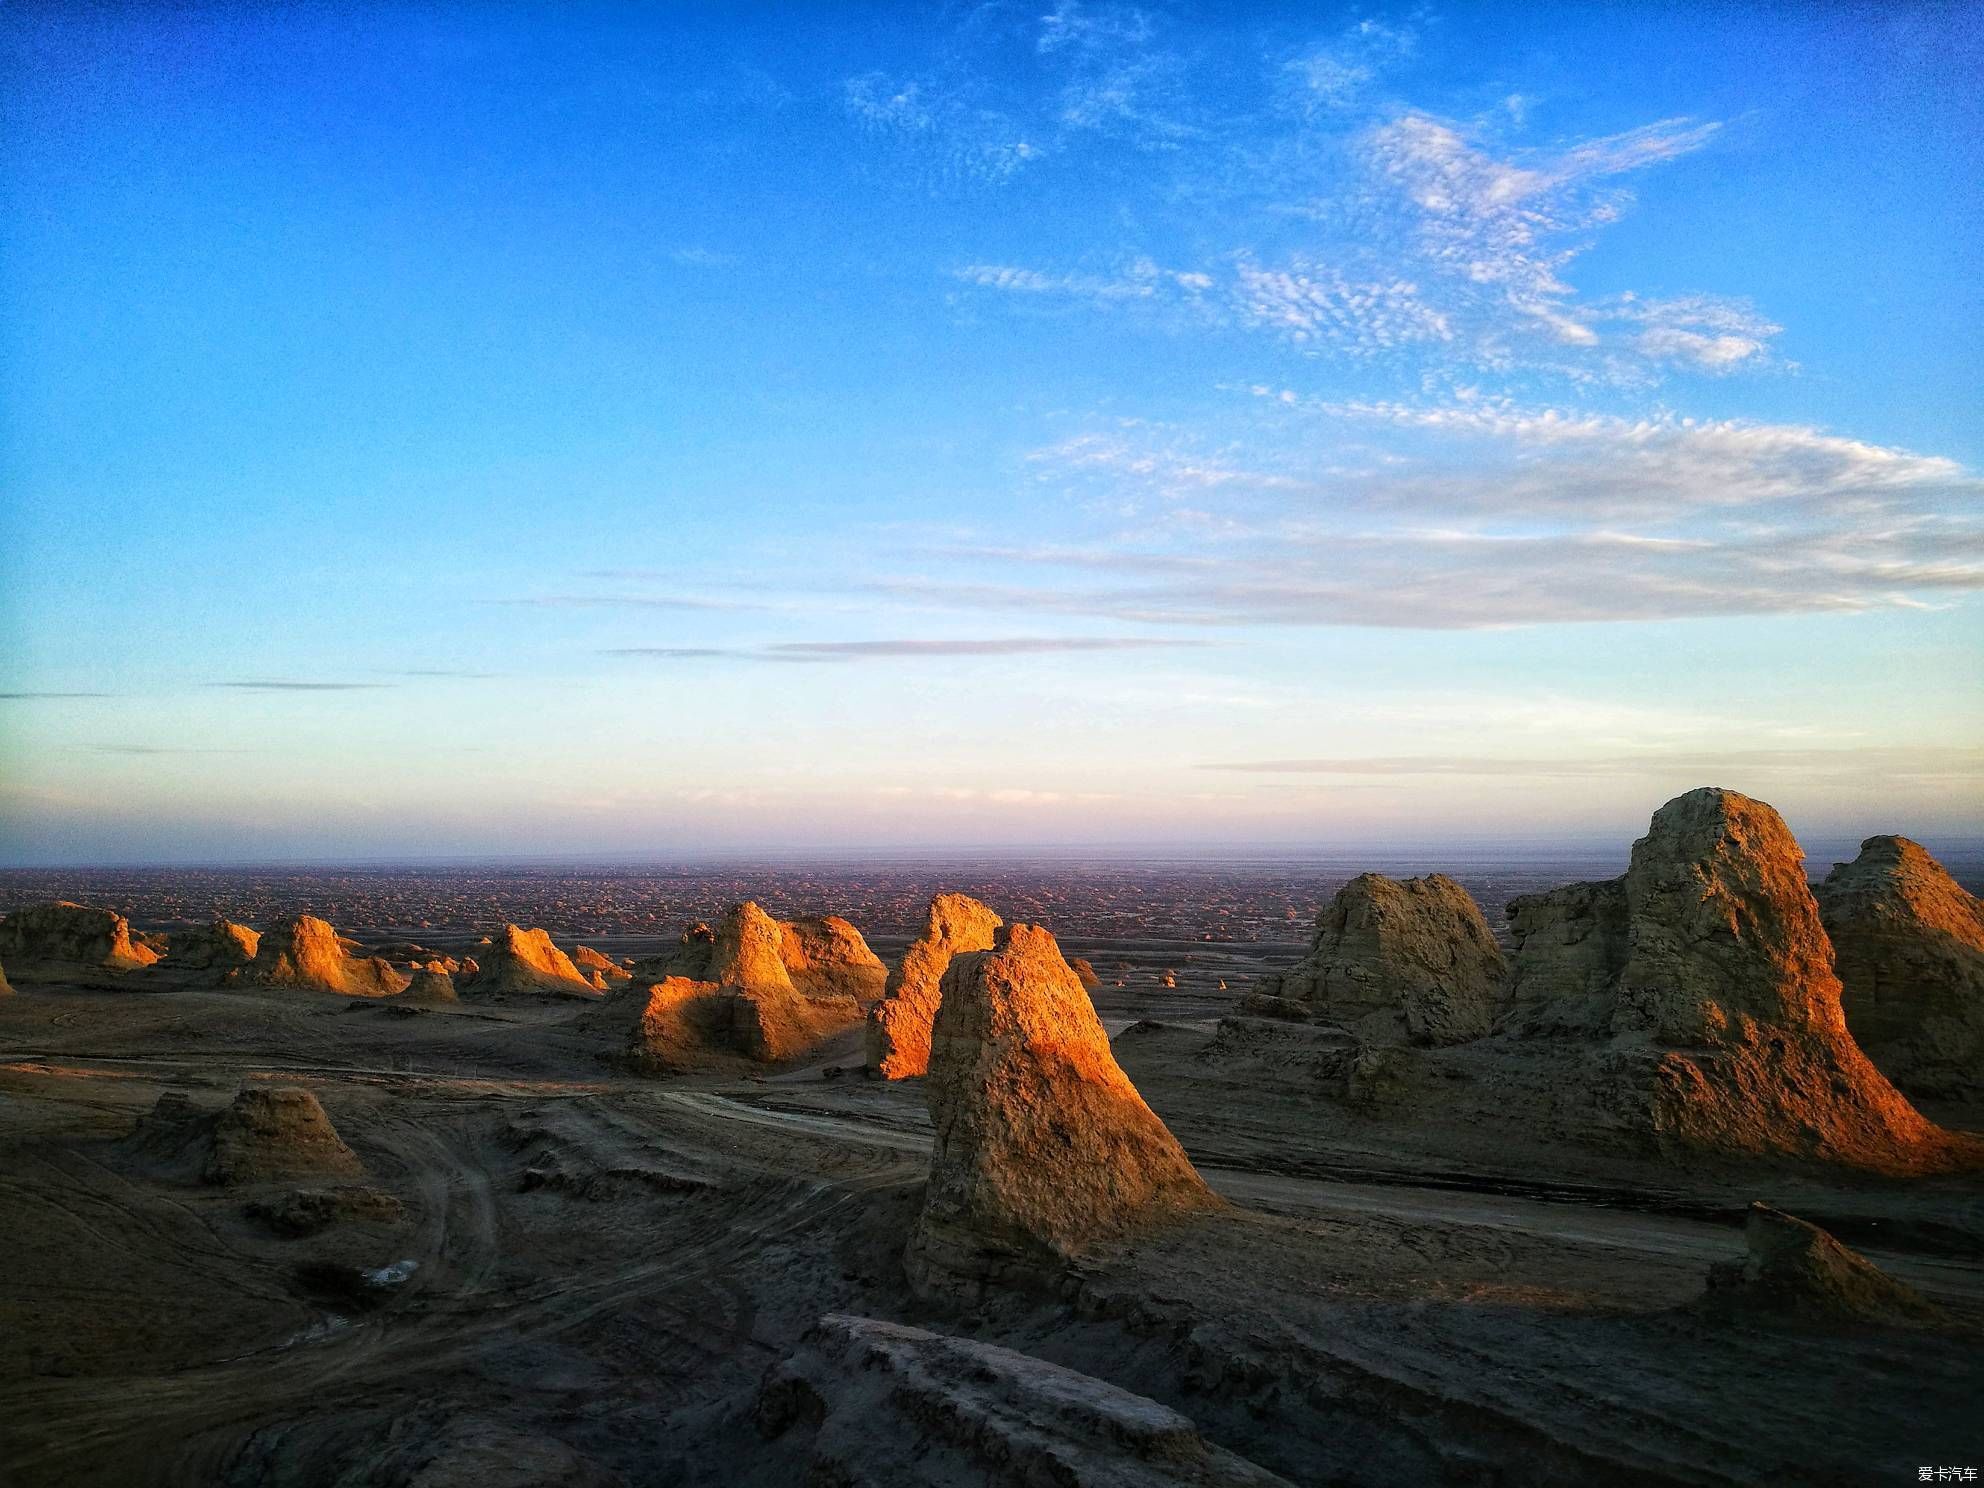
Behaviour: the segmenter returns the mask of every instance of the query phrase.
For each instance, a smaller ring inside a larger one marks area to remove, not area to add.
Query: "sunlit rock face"
[[[296,1087],[256,1088],[243,1089],[213,1123],[211,1155],[205,1171],[206,1181],[228,1185],[322,1176],[356,1176],[364,1171],[360,1160],[341,1139],[314,1093]]]
[[[160,959],[155,951],[133,940],[127,920],[111,911],[64,902],[21,908],[0,921],[0,962],[5,964],[13,978],[23,984],[68,981],[97,985],[151,965]]]
[[[1400,881],[1369,872],[1345,885],[1319,917],[1309,954],[1292,969],[1263,978],[1254,990],[1259,996],[1304,1004],[1315,1015],[1346,1027],[1369,1045],[1447,1045],[1485,1037],[1504,1003],[1508,977],[1506,962],[1475,901],[1461,885],[1443,874]]]
[[[1866,840],[1854,862],[1836,865],[1816,892],[1821,916],[1834,947],[1845,1016],[1855,1039],[1888,1077],[1905,1090],[1926,1096],[1965,1097],[1984,1093],[1984,902],[1964,890],[1924,848],[1905,837],[1881,836]]]
[[[221,974],[246,967],[253,962],[258,951],[261,937],[253,928],[217,919],[211,924],[173,933],[166,958],[166,969]]]
[[[691,1067],[700,1054],[736,1053],[765,1064],[795,1059],[861,1021],[864,1005],[850,987],[880,987],[881,965],[851,924],[836,918],[786,923],[774,919],[753,901],[735,905],[714,930],[692,925],[671,954],[636,963],[636,987],[659,971],[646,994],[646,1005],[629,1037],[628,1058],[636,1068],[655,1074]]]
[[[540,928],[525,929],[511,923],[490,940],[468,989],[475,995],[541,994],[546,993],[596,997],[600,989],[591,975],[582,974],[571,958],[553,943],[548,932]]]
[[[1937,1311],[1913,1289],[1891,1277],[1820,1228],[1760,1202],[1751,1204],[1745,1223],[1746,1254],[1739,1260],[1718,1264],[1710,1269],[1706,1299],[1711,1310],[1725,1314],[1773,1317],[1812,1323],[1869,1323],[1903,1325],[1933,1320]]]
[[[1218,1206],[1178,1143],[1119,1068],[1091,1003],[1048,930],[1020,923],[999,929],[993,949],[955,956],[944,976],[933,1031],[926,1097],[936,1131],[929,1186],[906,1252],[907,1273],[919,1293],[971,1295],[988,1283],[1033,1284],[1062,1260],[1145,1226]]]
[[[1207,1441],[1192,1421],[1169,1407],[1088,1375],[997,1345],[874,1319],[831,1314],[818,1320],[794,1352],[764,1376],[752,1413],[767,1450],[789,1461],[792,1482],[881,1488],[953,1488],[965,1484],[1060,1484],[1118,1488],[1270,1488],[1285,1481]]]
[[[943,893],[932,899],[922,934],[909,946],[899,967],[888,978],[885,998],[870,1010],[867,1027],[866,1067],[888,1080],[923,1075],[929,1064],[931,1030],[940,998],[942,979],[954,956],[964,952],[989,950],[1003,920],[986,906],[965,894]]]
[[[628,980],[630,976],[629,970],[593,948],[581,945],[573,951],[571,959],[582,976],[601,978],[608,982]]]
[[[332,925],[318,918],[306,915],[262,934],[254,960],[246,970],[246,979],[263,986],[304,988],[360,997],[395,996],[406,988],[407,980],[382,958],[351,956]]]
[[[1584,885],[1514,903],[1516,993],[1533,1024],[1550,1025],[1548,1002],[1556,994],[1573,1004],[1556,1024],[1603,1040],[1602,1076],[1631,1120],[1665,1149],[1752,1155],[1790,1155],[1890,1171],[1910,1171],[1957,1162],[1956,1144],[1925,1120],[1868,1060],[1847,1033],[1831,951],[1791,833],[1773,808],[1732,791],[1704,787],[1670,801],[1656,813],[1623,878],[1610,885]]]

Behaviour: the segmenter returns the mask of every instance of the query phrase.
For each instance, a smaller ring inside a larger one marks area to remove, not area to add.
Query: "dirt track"
[[[1737,1253],[1737,1232],[1714,1218],[1750,1196],[1741,1180],[1686,1184],[1612,1163],[1522,1154],[1531,1181],[1426,1163],[1374,1136],[1325,1150],[1326,1112],[1235,1095],[1179,1066],[1138,1077],[1235,1211],[1083,1269],[1060,1300],[1016,1296],[972,1316],[932,1314],[906,1297],[897,1258],[927,1162],[928,1129],[916,1088],[821,1077],[845,1049],[772,1079],[645,1082],[615,1074],[596,1057],[615,1041],[608,1013],[569,1005],[412,1015],[301,994],[35,992],[0,1007],[0,1443],[9,1484],[438,1482],[433,1464],[521,1463],[508,1480],[477,1466],[477,1482],[791,1482],[749,1423],[756,1383],[824,1311],[886,1317],[1005,1342],[1177,1406],[1220,1442],[1299,1482],[1581,1482],[1903,1481],[1917,1465],[1978,1457],[1976,1329],[1984,1320],[1984,1264],[1952,1253],[1980,1221],[1975,1187],[1775,1183],[1770,1197],[1836,1212],[1899,1240],[1869,1253],[1950,1310],[1953,1332],[1813,1337],[1710,1323],[1693,1308],[1708,1263]],[[309,1085],[405,1216],[283,1240],[244,1216],[244,1195],[161,1173],[129,1139],[138,1117],[168,1088],[212,1106],[257,1080]],[[362,1310],[327,1301],[301,1278],[327,1260],[368,1270],[412,1260],[410,1279]]]

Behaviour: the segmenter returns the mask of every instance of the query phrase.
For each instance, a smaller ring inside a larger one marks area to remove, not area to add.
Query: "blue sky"
[[[1957,6],[1633,12],[1613,7],[1145,7],[1050,3],[749,13],[632,7],[13,8],[2,18],[5,222],[0,229],[0,861],[106,861],[1018,843],[1339,843],[1630,835],[1666,795],[1711,780],[1772,799],[1801,831],[1984,832],[1980,379],[1980,22]]]

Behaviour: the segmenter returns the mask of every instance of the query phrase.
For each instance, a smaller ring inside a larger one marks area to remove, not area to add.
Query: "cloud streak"
[[[971,639],[892,639],[822,642],[786,642],[751,648],[699,647],[610,647],[601,654],[671,660],[723,659],[773,663],[826,664],[891,659],[965,658],[1159,650],[1201,647],[1210,643],[1196,640],[1160,637],[1006,637]]]
[[[209,688],[260,693],[329,693],[380,690],[390,689],[397,684],[375,682],[325,681],[287,679],[243,679],[214,681],[203,684]]]

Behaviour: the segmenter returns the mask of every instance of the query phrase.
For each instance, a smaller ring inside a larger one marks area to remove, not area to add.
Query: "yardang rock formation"
[[[127,919],[113,912],[63,901],[19,909],[0,920],[0,960],[23,985],[39,982],[74,982],[86,985],[101,985],[158,962],[157,952],[133,941]]]
[[[1844,1321],[1902,1325],[1932,1320],[1937,1311],[1912,1288],[1896,1280],[1816,1226],[1760,1202],[1751,1204],[1745,1223],[1746,1256],[1710,1268],[1706,1300],[1712,1309],[1728,1314],[1766,1316],[1812,1322]]]
[[[932,1025],[939,1002],[942,979],[954,956],[963,952],[990,950],[1003,920],[988,907],[964,894],[940,893],[931,900],[923,933],[909,946],[897,970],[889,975],[884,999],[870,1010],[866,1033],[866,1067],[890,1080],[922,1075],[928,1068]]]
[[[1748,1155],[1780,1154],[1903,1173],[1959,1163],[1958,1142],[1926,1121],[1868,1060],[1847,1032],[1831,955],[1794,838],[1773,808],[1732,791],[1704,787],[1671,800],[1654,815],[1649,833],[1634,845],[1629,872],[1613,883],[1574,886],[1509,905],[1516,938],[1515,995],[1532,1031],[1571,1031],[1606,1040],[1599,1075],[1632,1123],[1664,1149]],[[1550,1005],[1559,998],[1571,1004],[1557,1017]]]
[[[525,929],[509,923],[495,936],[478,960],[478,970],[465,984],[473,995],[558,994],[596,998],[601,989],[592,976],[582,974],[571,958],[553,943],[548,932],[540,928]]]
[[[786,923],[775,920],[752,900],[734,905],[714,931],[700,924],[687,929],[673,955],[636,963],[636,983],[660,975],[647,989],[629,1040],[627,1058],[634,1067],[654,1074],[682,1070],[709,1053],[734,1053],[765,1064],[793,1059],[862,1020],[865,1006],[853,988],[880,990],[886,972],[853,925],[836,917]]]
[[[382,958],[352,956],[328,921],[304,914],[287,925],[262,933],[254,960],[244,973],[247,979],[264,986],[309,988],[355,997],[391,997],[406,989],[407,980]]]
[[[988,1283],[1029,1283],[1088,1248],[1146,1226],[1219,1206],[1175,1139],[1119,1068],[1091,1003],[1048,930],[1016,923],[998,931],[994,949],[955,956],[944,976],[933,1031],[926,1097],[936,1132],[929,1185],[906,1251],[907,1273],[919,1293],[973,1295]]]
[[[1984,902],[1964,890],[1924,848],[1905,837],[1881,836],[1866,840],[1854,862],[1836,865],[1816,893],[1820,914],[1834,946],[1846,1023],[1874,1063],[1901,1088],[1921,1095],[1959,1097],[1984,1092]]]
[[[1441,873],[1402,881],[1368,872],[1346,883],[1319,917],[1309,954],[1292,969],[1262,978],[1254,995],[1303,1004],[1312,1014],[1348,1028],[1365,1044],[1453,1045],[1486,1036],[1505,1001],[1509,969],[1476,902],[1461,885]],[[1271,1015],[1286,1015],[1279,1009],[1262,1006]]]

